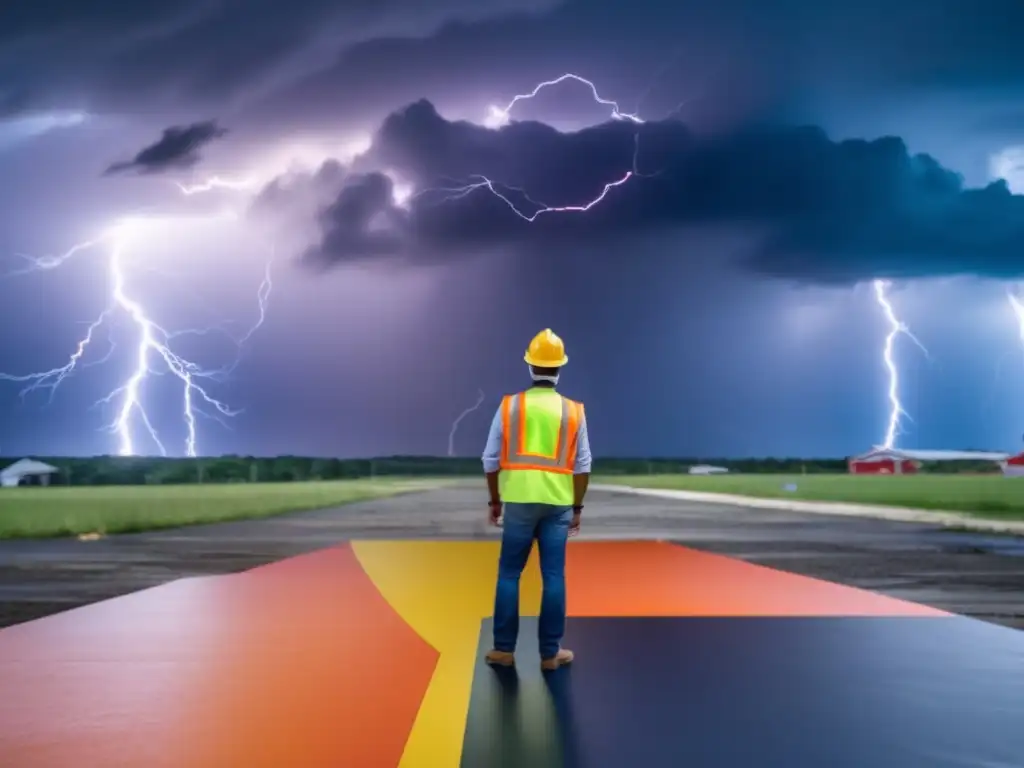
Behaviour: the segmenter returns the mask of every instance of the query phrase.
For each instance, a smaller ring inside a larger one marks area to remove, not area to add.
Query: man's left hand
[[[502,502],[492,502],[489,506],[489,521],[491,525],[498,526],[502,515],[503,507]]]

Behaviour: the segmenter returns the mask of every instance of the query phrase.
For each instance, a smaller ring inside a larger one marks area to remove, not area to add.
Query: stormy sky
[[[525,385],[523,351],[533,333],[549,326],[565,338],[570,359],[561,389],[585,403],[597,456],[846,456],[883,441],[890,408],[883,350],[889,326],[871,281],[885,279],[891,305],[928,351],[903,334],[895,342],[904,447],[1017,450],[1024,427],[1024,345],[1008,295],[1024,280],[1024,9],[1019,0],[901,0],[661,2],[642,0],[231,1],[18,3],[0,14],[0,455],[113,453],[370,455],[447,453],[450,423],[484,391],[484,405],[459,423],[455,453],[477,455],[499,396]]]

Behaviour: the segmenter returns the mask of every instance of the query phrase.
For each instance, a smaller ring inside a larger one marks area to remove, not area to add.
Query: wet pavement
[[[663,539],[792,572],[867,589],[1016,628],[1024,628],[1024,539],[970,534],[915,524],[756,509],[599,491],[588,495],[581,538]],[[231,573],[329,546],[346,539],[489,539],[501,534],[487,525],[481,483],[272,518],[119,536],[88,542],[67,539],[0,541],[0,626],[6,626],[185,577]]]

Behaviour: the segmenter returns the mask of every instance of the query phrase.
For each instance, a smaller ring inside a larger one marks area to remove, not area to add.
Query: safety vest
[[[501,446],[499,484],[502,501],[514,503],[538,503],[565,506],[573,504],[573,477],[577,451],[579,428],[584,418],[584,406],[561,395],[551,388],[539,387],[504,397],[501,406],[503,439]]]

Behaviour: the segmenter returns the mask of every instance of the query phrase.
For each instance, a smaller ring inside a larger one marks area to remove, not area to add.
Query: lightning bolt
[[[477,180],[463,186],[444,188],[430,188],[417,193],[414,197],[439,194],[443,196],[441,202],[450,202],[464,197],[480,189],[486,189],[507,205],[512,212],[527,222],[534,222],[543,214],[575,212],[585,212],[598,205],[606,198],[610,191],[624,184],[635,175],[633,171],[627,171],[621,178],[605,184],[601,192],[594,198],[581,204],[558,206],[552,206],[535,200],[520,188],[503,185],[481,175],[472,178]],[[523,211],[510,197],[510,192],[516,192],[535,208],[532,212]]]
[[[929,352],[910,330],[897,316],[887,294],[890,282],[876,279],[873,284],[877,302],[882,309],[890,329],[886,337],[883,349],[883,362],[888,372],[888,398],[890,405],[890,412],[884,440],[880,447],[888,449],[894,448],[896,439],[901,430],[901,418],[910,418],[900,401],[899,392],[900,379],[897,365],[895,361],[895,344],[898,337],[903,335],[911,339],[927,357]]]
[[[234,416],[239,413],[211,395],[205,382],[221,380],[230,369],[205,369],[175,352],[171,345],[172,339],[188,334],[206,334],[210,329],[192,329],[170,332],[153,320],[141,301],[130,293],[128,282],[127,253],[135,238],[152,219],[123,219],[96,239],[77,244],[59,256],[34,259],[27,257],[31,266],[11,274],[56,269],[81,252],[103,247],[107,252],[106,268],[110,289],[108,304],[89,327],[65,365],[48,370],[20,375],[0,373],[0,380],[24,383],[22,397],[37,389],[49,390],[51,400],[58,387],[80,367],[105,361],[113,350],[102,360],[88,364],[82,362],[99,329],[117,316],[126,318],[137,331],[133,370],[126,381],[95,404],[111,404],[119,400],[116,418],[109,427],[118,437],[120,455],[131,456],[137,452],[132,433],[137,422],[141,424],[162,455],[166,456],[167,452],[142,402],[142,387],[151,374],[170,373],[181,382],[182,390],[182,415],[186,428],[185,453],[192,458],[197,455],[197,416],[202,415],[218,420],[223,416]],[[269,261],[257,294],[259,309],[258,320],[241,338],[233,339],[240,348],[263,323],[272,286]],[[163,366],[163,370],[155,369],[154,364]]]
[[[1018,327],[1019,339],[1024,350],[1024,303],[1012,292],[1008,291],[1007,296],[1011,309],[1014,314]]]
[[[514,96],[503,109],[491,104],[485,125],[495,128],[507,124],[511,118],[511,112],[518,102],[534,99],[540,92],[549,87],[555,86],[567,81],[575,81],[587,87],[591,92],[594,102],[610,108],[610,118],[614,120],[626,121],[642,125],[645,121],[637,114],[622,112],[617,102],[604,98],[600,95],[595,83],[574,73],[565,73],[556,78],[539,83],[530,92]]]
[[[634,177],[652,177],[661,173],[644,174],[638,168],[640,134],[638,130],[635,134],[631,170],[624,172],[620,178],[604,184],[596,196],[581,203],[565,205],[550,205],[531,198],[523,189],[506,185],[482,175],[471,176],[469,183],[451,187],[433,187],[413,193],[406,189],[396,190],[395,202],[402,207],[411,200],[427,196],[439,196],[438,202],[451,202],[485,189],[505,204],[516,215],[531,224],[543,215],[555,213],[584,213],[603,202],[613,190],[625,184]],[[536,98],[544,90],[570,81],[586,86],[595,103],[609,108],[609,119],[627,122],[640,126],[647,122],[636,112],[624,112],[617,102],[602,96],[594,82],[575,73],[567,72],[555,78],[538,83],[529,92],[515,95],[504,107],[491,105],[484,123],[487,127],[498,128],[509,123],[516,104]],[[259,185],[256,178],[231,179],[215,176],[203,182],[192,185],[177,184],[179,190],[186,195],[209,192],[216,189],[249,190]],[[669,114],[677,114],[692,98],[679,103]],[[511,198],[516,193],[523,201],[518,204]],[[523,203],[529,204],[529,211]]]
[[[452,423],[449,435],[448,444],[448,456],[455,456],[454,447],[454,441],[457,430],[460,423],[465,417],[479,409],[482,405],[485,399],[485,395],[483,390],[478,390],[478,398],[475,404],[461,412]]]
[[[264,323],[273,285],[271,271],[274,255],[269,260],[257,293],[258,319],[242,334],[236,337],[221,326],[171,331],[159,324],[131,288],[128,255],[137,246],[136,237],[142,233],[147,219],[126,218],[97,237],[77,244],[59,256],[34,257],[18,253],[26,264],[0,277],[8,277],[56,269],[83,252],[104,249],[109,290],[107,306],[90,325],[65,364],[50,370],[18,375],[0,372],[0,380],[22,383],[21,397],[37,390],[47,390],[51,400],[62,383],[78,369],[107,361],[114,350],[114,345],[103,359],[85,363],[85,358],[101,328],[111,326],[115,320],[127,320],[135,330],[137,341],[134,352],[134,368],[124,382],[94,405],[117,405],[117,415],[109,429],[117,435],[120,455],[135,455],[136,446],[133,434],[142,426],[162,455],[168,454],[143,403],[143,388],[150,376],[170,374],[180,382],[182,389],[182,416],[187,432],[184,449],[188,456],[198,455],[197,416],[205,416],[224,423],[222,419],[240,413],[211,395],[208,382],[223,381],[240,363],[244,346]],[[238,193],[254,191],[288,167],[294,167],[297,155],[314,155],[318,163],[328,157],[315,147],[297,146],[243,177],[237,178],[215,175],[193,184],[175,183],[178,192],[187,197],[224,190]],[[206,369],[176,352],[173,345],[174,340],[187,335],[205,335],[218,330],[237,346],[238,353],[231,365],[218,369]],[[340,156],[350,159],[368,149],[369,140],[360,138],[340,145]],[[153,221],[172,221],[171,217],[154,217]]]
[[[582,203],[566,205],[550,205],[531,198],[523,189],[506,185],[482,175],[473,176],[468,184],[451,187],[435,187],[419,191],[411,197],[440,196],[439,202],[450,202],[460,199],[480,190],[486,190],[504,203],[516,215],[531,224],[544,214],[561,213],[585,213],[605,200],[611,191],[625,184],[632,178],[652,175],[641,173],[638,168],[639,136],[638,131],[634,136],[634,147],[631,170],[627,171],[619,178],[605,184],[595,197]],[[556,78],[539,83],[530,92],[516,95],[503,107],[490,105],[488,118],[483,123],[490,128],[499,128],[509,122],[512,110],[520,102],[532,99],[545,89],[569,81],[577,82],[587,87],[596,103],[610,108],[610,119],[629,122],[638,126],[646,122],[638,114],[623,112],[617,102],[602,97],[592,81],[573,73],[565,73]],[[514,192],[533,208],[531,212],[511,199]]]
[[[569,72],[537,84],[529,92],[515,95],[504,107],[490,105],[483,125],[490,128],[499,128],[510,123],[512,110],[520,103],[535,98],[544,90],[570,81],[581,84],[589,90],[594,102],[609,109],[609,119],[632,123],[638,127],[633,136],[632,168],[622,178],[605,184],[599,194],[591,200],[581,204],[558,206],[543,204],[531,199],[523,190],[500,184],[481,175],[468,184],[454,188],[423,190],[432,193],[446,193],[445,201],[454,200],[484,188],[501,200],[518,216],[529,222],[533,222],[541,215],[551,213],[580,213],[588,211],[605,199],[611,190],[621,186],[634,177],[651,178],[662,172],[642,173],[639,168],[640,136],[639,127],[647,122],[639,113],[639,106],[649,94],[657,81],[669,68],[679,56],[678,50],[654,76],[637,99],[637,108],[632,112],[624,112],[616,101],[603,97],[594,82],[575,73]],[[517,192],[535,208],[532,213],[525,212],[499,189]],[[678,114],[699,96],[690,96],[678,102],[665,118]]]

